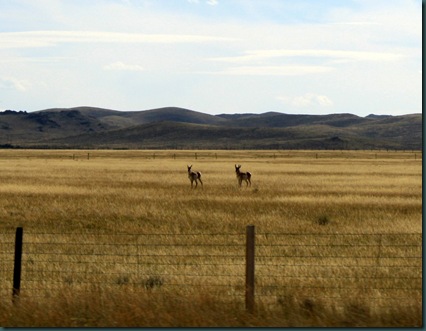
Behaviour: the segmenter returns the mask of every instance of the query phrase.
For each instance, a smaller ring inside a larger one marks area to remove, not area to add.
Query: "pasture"
[[[405,261],[421,255],[422,213],[422,153],[418,151],[262,151],[115,150],[0,150],[0,236],[4,247],[11,247],[16,227],[24,227],[24,267],[32,285],[23,285],[22,296],[17,311],[10,303],[11,288],[1,288],[0,324],[4,326],[415,326],[421,325],[421,263],[408,266]],[[256,314],[247,314],[242,306],[244,287],[242,262],[234,257],[244,253],[245,228],[248,224],[256,227],[259,254],[269,258],[267,262],[259,261],[259,276],[273,274],[277,280],[257,280],[259,298]],[[297,267],[297,247],[308,246],[322,261],[305,258],[303,265],[285,279],[282,266],[291,263]],[[250,171],[252,186],[239,188],[234,164],[242,164],[241,171]],[[67,268],[76,268],[71,275],[52,262],[48,254],[68,254]],[[201,172],[203,185],[192,190],[186,167],[192,164],[192,170]],[[392,281],[392,305],[384,304],[389,293],[379,291],[394,275],[397,279]],[[339,279],[320,281],[324,263],[332,274],[342,274]],[[0,282],[10,284],[9,267],[0,272]],[[88,264],[104,263],[102,271],[89,269]],[[350,267],[341,259],[349,256],[356,260]],[[190,260],[189,256],[210,256],[209,260]],[[225,295],[217,288],[232,282]],[[356,266],[370,264],[374,267],[361,271]],[[279,237],[273,244],[266,243],[266,238]],[[88,280],[90,287],[83,287],[78,281]],[[350,293],[335,290],[346,285]],[[379,253],[373,258],[368,254],[374,249]],[[281,257],[290,251],[292,255],[284,261]],[[276,284],[287,288],[271,291]],[[365,291],[365,279],[369,279],[370,287]],[[224,252],[232,255],[223,263]],[[198,284],[195,279],[198,274],[204,277]],[[176,286],[167,287],[170,278]],[[46,313],[46,307],[59,307]],[[121,249],[127,245],[128,249],[123,256]],[[2,258],[8,261],[12,258],[4,254]],[[214,272],[214,279],[207,278]],[[387,247],[388,242],[397,245]]]

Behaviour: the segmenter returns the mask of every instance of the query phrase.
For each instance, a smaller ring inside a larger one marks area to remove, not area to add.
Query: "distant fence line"
[[[130,287],[144,291],[148,290],[160,293],[165,289],[195,293],[201,287],[223,298],[245,302],[245,309],[252,311],[256,302],[279,304],[299,298],[316,298],[327,301],[338,301],[359,295],[367,296],[369,300],[380,306],[392,307],[414,299],[420,303],[422,296],[422,235],[412,233],[390,234],[379,234],[355,233],[339,234],[255,232],[254,226],[248,226],[245,233],[194,233],[178,234],[168,233],[134,234],[66,233],[24,233],[22,228],[16,228],[15,239],[12,233],[0,235],[0,240],[2,266],[0,270],[0,296],[3,301],[19,297],[45,297],[64,288],[79,288],[83,286]]]
[[[234,158],[238,150],[214,150],[210,151],[206,150],[202,151],[178,150],[87,150],[83,151],[73,150],[50,150],[36,151],[26,150],[28,154],[24,153],[20,150],[0,150],[0,158],[4,157],[11,158],[44,159],[85,160],[89,160],[105,158],[153,159],[190,159],[194,160],[203,159]],[[337,158],[358,159],[356,158],[371,159],[385,158],[396,159],[403,159],[422,160],[422,150],[389,150],[275,150],[246,150],[247,154],[239,155],[245,158],[263,159],[270,159],[293,158],[302,157],[318,159]]]

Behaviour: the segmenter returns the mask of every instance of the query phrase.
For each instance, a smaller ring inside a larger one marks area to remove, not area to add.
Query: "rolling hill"
[[[275,112],[269,112],[261,114],[233,114],[211,115],[182,108],[170,107],[140,111],[122,111],[90,107],[78,107],[74,108],[55,108],[32,112],[6,110],[0,113],[0,148],[66,148],[97,149],[101,148],[134,149],[422,149],[422,114],[415,114],[399,116],[382,116],[372,115],[361,117],[351,114],[309,115],[292,115]]]

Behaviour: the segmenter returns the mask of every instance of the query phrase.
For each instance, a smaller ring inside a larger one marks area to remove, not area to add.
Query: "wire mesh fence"
[[[188,296],[205,290],[223,300],[244,301],[246,286],[246,236],[244,230],[240,233],[165,233],[121,234],[79,233],[41,233],[25,231],[23,241],[22,268],[20,297],[47,297],[65,289],[124,289],[161,294],[169,291]],[[380,307],[390,307],[412,302],[422,305],[422,234],[314,234],[257,232],[255,236],[255,303],[285,305],[297,300],[319,300],[336,304],[345,302],[350,297],[369,301]],[[0,293],[2,300],[11,300],[13,284],[14,250],[14,232],[0,234],[1,261],[0,276]]]

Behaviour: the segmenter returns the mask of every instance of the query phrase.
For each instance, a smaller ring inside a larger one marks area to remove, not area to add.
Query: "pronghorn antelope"
[[[237,177],[240,188],[242,184],[243,179],[246,183],[246,187],[250,184],[251,187],[251,173],[249,172],[240,172],[241,165],[239,165],[235,164],[236,177]]]
[[[201,172],[195,172],[191,171],[192,165],[187,165],[188,171],[188,177],[191,182],[191,188],[193,188],[193,182],[195,181],[195,187],[196,189],[198,185],[198,181],[200,182],[203,187],[203,184],[201,180]]]

